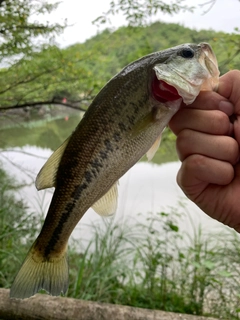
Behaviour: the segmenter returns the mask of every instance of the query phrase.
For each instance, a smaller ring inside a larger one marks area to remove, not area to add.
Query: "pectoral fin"
[[[60,161],[67,145],[70,138],[69,136],[69,138],[65,140],[61,146],[51,155],[38,174],[35,183],[36,188],[39,190],[45,189],[46,188],[55,187],[56,177],[56,176]]]
[[[116,182],[105,195],[96,202],[92,207],[95,212],[102,216],[109,216],[114,215],[117,209],[118,193],[117,182]]]
[[[154,156],[160,145],[162,134],[157,138],[157,139],[152,146],[148,151],[146,154],[148,161],[151,161]]]

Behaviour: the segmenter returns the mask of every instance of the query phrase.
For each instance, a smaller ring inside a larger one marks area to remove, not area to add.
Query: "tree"
[[[163,13],[171,14],[175,14],[181,11],[193,11],[194,7],[193,6],[189,6],[185,4],[185,0],[175,0],[170,3],[166,1],[158,0],[115,0],[111,1],[109,10],[105,13],[104,13],[93,22],[97,24],[100,23],[104,23],[109,20],[111,15],[117,14],[122,11],[127,21],[130,26],[139,26],[144,25],[148,22],[148,18],[154,15],[159,11]]]
[[[91,90],[85,87],[88,83],[86,77],[88,72],[84,66],[83,61],[87,58],[79,53],[74,55],[66,49],[62,50],[55,46],[50,46],[43,49],[39,52],[34,52],[22,58],[17,62],[6,68],[0,70],[0,110],[17,109],[32,106],[63,104],[63,105],[79,109],[79,103],[86,100],[85,93],[89,95]]]
[[[111,20],[112,16],[120,13],[123,13],[128,24],[128,26],[148,26],[149,17],[153,16],[159,12],[170,14],[175,14],[181,11],[189,11],[193,12],[195,8],[194,6],[190,6],[186,4],[185,0],[174,0],[170,2],[162,0],[112,0],[110,4],[109,10],[101,15],[93,22],[96,24],[103,24]],[[234,60],[239,57],[240,51],[240,39],[239,34],[240,30],[236,28],[234,33],[229,36],[223,33],[221,37],[215,38],[219,43],[218,49],[224,50],[225,56],[224,60],[221,63],[221,69],[225,72],[235,66]],[[203,8],[203,14],[204,14],[211,10],[218,0],[207,0],[209,1],[197,4]],[[240,0],[236,0],[236,3],[240,1]]]
[[[154,44],[151,40],[156,31],[150,35],[142,32],[147,25],[147,18],[159,11],[166,13],[176,13],[182,10],[192,10],[193,8],[185,5],[183,0],[173,0],[170,4],[159,0],[116,0],[111,2],[109,11],[97,19],[96,22],[104,22],[113,14],[123,11],[129,24],[129,28],[124,28],[113,34],[107,30],[100,35],[85,43],[72,46],[65,49],[61,49],[54,45],[54,36],[63,30],[66,26],[66,22],[62,24],[39,23],[37,19],[39,15],[53,12],[59,3],[49,4],[47,0],[0,0],[0,52],[2,69],[0,69],[0,110],[4,110],[43,105],[63,105],[81,110],[85,110],[94,96],[107,81],[126,64],[148,53],[174,45],[178,42],[187,42],[178,33],[179,26],[173,25],[163,29],[166,34],[162,38],[158,38]],[[236,57],[240,50],[239,36],[234,35],[231,40],[227,37],[218,35],[219,42],[224,53],[223,63],[225,67],[224,72],[228,68],[235,65]],[[121,46],[115,51],[116,41],[130,45]],[[133,43],[134,36],[138,36],[138,43]],[[192,42],[199,41],[191,37]],[[204,33],[204,42],[207,39]],[[231,58],[233,63],[229,65]]]
[[[66,21],[61,24],[51,24],[47,21],[44,23],[38,21],[39,17],[52,13],[57,7],[59,3],[50,3],[44,0],[0,0],[0,61],[2,68],[0,71],[0,109],[22,108],[27,106],[31,106],[47,104],[63,104],[75,107],[77,102],[82,99],[76,98],[76,94],[77,90],[74,91],[71,85],[78,75],[76,73],[76,64],[78,64],[79,56],[69,57],[68,53],[54,45],[54,36],[62,32],[66,25]],[[74,104],[70,101],[74,97]]]
[[[28,55],[49,43],[49,39],[56,34],[60,33],[62,31],[66,24],[50,24],[49,22],[43,23],[33,20],[33,16],[37,16],[51,13],[58,5],[58,3],[50,4],[46,1],[30,0],[0,0],[0,52],[1,60],[5,58],[12,58],[7,62],[14,62],[13,57],[20,57]],[[38,43],[44,43],[41,45]],[[47,38],[47,40],[43,41]]]
[[[49,104],[63,104],[75,108],[85,109],[84,103],[92,99],[97,90],[102,86],[102,82],[94,81],[96,71],[90,66],[96,64],[96,54],[94,62],[92,58],[93,54],[93,50],[84,50],[84,54],[78,52],[74,53],[67,50],[61,50],[53,44],[54,35],[62,31],[66,25],[43,23],[33,20],[32,16],[37,16],[43,14],[50,13],[57,8],[58,3],[51,4],[44,0],[41,1],[37,0],[0,0],[0,14],[2,18],[0,24],[0,52],[2,57],[0,61],[5,68],[0,70],[0,109],[22,108],[27,106],[31,106]],[[155,6],[164,12],[177,12],[182,9],[182,0],[170,5],[162,4],[162,1],[154,1],[154,6],[148,9],[146,14],[152,14]],[[138,15],[131,11],[128,15],[137,20]],[[130,1],[133,6],[139,5],[138,1]],[[111,4],[111,10],[115,10],[113,1]],[[128,1],[120,1],[126,4]],[[46,37],[47,41],[43,41]]]

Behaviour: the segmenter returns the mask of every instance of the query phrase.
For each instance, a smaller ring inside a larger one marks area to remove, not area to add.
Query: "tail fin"
[[[67,255],[66,250],[63,255],[57,258],[47,259],[43,257],[36,257],[35,250],[33,245],[28,254],[25,260],[14,281],[10,291],[10,297],[13,298],[23,299],[32,296],[37,293],[40,289],[44,289],[52,295],[56,296],[66,292],[68,288],[68,268]]]

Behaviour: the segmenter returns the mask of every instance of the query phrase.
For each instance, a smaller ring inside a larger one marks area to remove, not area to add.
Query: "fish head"
[[[161,102],[172,101],[182,98],[183,102],[187,105],[192,103],[201,90],[210,91],[217,90],[219,78],[219,73],[217,59],[210,45],[206,43],[201,43],[199,44],[185,44],[172,48],[164,62],[156,63],[153,67],[155,74],[152,81],[152,93],[155,99]]]

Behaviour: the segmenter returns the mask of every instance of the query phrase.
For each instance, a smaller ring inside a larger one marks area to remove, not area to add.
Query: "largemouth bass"
[[[94,99],[77,127],[70,137],[53,153],[39,173],[36,180],[36,188],[41,189],[55,186],[55,191],[46,218],[39,235],[30,250],[22,266],[13,283],[10,293],[11,298],[28,298],[43,289],[53,295],[59,295],[66,292],[68,288],[68,275],[67,248],[68,240],[73,230],[86,211],[91,207],[99,214],[105,216],[114,214],[116,210],[118,194],[117,189],[118,179],[125,173],[145,154],[151,159],[159,146],[161,133],[172,117],[178,110],[182,103],[191,104],[197,96],[201,90],[213,90],[217,87],[219,74],[216,58],[210,46],[204,42],[199,44],[185,44],[150,54],[128,65],[105,85]]]

